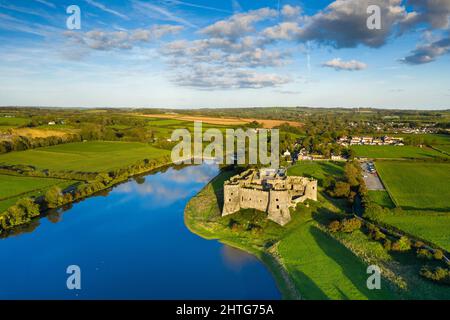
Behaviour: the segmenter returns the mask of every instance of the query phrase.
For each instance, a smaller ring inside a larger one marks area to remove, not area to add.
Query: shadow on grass
[[[300,294],[303,299],[312,300],[328,300],[330,299],[307,275],[300,271],[295,270],[292,275],[294,279],[296,279],[297,284],[299,288]]]
[[[321,231],[321,230],[312,226],[310,231],[316,242],[323,252],[340,266],[345,276],[359,292],[363,296],[372,299],[383,299],[390,298],[384,292],[380,291],[375,292],[368,289],[366,283],[368,277],[365,264],[355,256],[345,247],[337,241]],[[355,297],[349,297],[341,291],[341,287],[339,290],[344,297],[351,298]]]

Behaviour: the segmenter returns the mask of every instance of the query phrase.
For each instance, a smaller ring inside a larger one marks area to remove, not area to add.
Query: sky
[[[450,109],[450,0],[198,0],[0,0],[0,106],[116,107],[181,108],[284,106],[396,108],[403,109]],[[69,6],[77,6],[80,10],[79,28],[75,28],[77,20]]]

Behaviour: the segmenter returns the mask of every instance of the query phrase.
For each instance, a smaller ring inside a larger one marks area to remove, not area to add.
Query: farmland
[[[158,149],[147,144],[135,142],[86,142],[82,143],[72,143],[18,152],[14,152],[0,155],[0,164],[18,164],[35,166],[40,169],[49,169],[57,171],[68,171],[99,172],[112,170],[124,167],[144,159],[155,159],[171,154],[166,150]]]
[[[433,163],[421,162],[399,161],[377,161],[376,166],[385,186],[396,204],[406,209],[429,210],[443,210],[450,211],[448,200],[450,197],[450,190],[448,187],[448,181],[450,181],[450,164],[446,163]]]
[[[379,146],[363,145],[361,146],[354,146],[350,147],[355,151],[357,157],[377,158],[386,159],[392,159],[425,158],[432,158],[445,157],[447,156],[438,151],[425,147],[421,148],[413,146]]]
[[[15,117],[1,117],[0,120],[0,131],[3,130],[4,130],[17,127],[19,126],[26,125],[30,120],[25,118]]]
[[[409,210],[404,212],[383,216],[382,221],[406,232],[413,235],[431,242],[449,251],[450,251],[450,235],[449,231],[450,221],[450,215],[448,211],[447,213],[439,212],[419,211]]]
[[[46,178],[41,178],[18,176],[0,175],[0,212],[12,205],[21,197],[26,196],[35,196],[42,195],[50,188],[56,185],[63,189],[68,186],[74,183],[74,181]]]
[[[225,118],[215,117],[195,116],[172,114],[158,114],[154,115],[148,114],[150,115],[143,115],[146,117],[155,118],[174,119],[184,121],[192,122],[197,121],[201,121],[208,124],[218,125],[239,126],[245,125],[255,121],[261,124],[265,128],[271,128],[287,123],[292,126],[296,127],[300,127],[301,125],[299,122],[293,121],[273,120],[269,119],[245,118]]]

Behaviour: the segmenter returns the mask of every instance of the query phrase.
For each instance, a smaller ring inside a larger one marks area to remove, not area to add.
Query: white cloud
[[[335,58],[322,64],[323,67],[327,67],[332,68],[339,71],[339,70],[354,71],[363,70],[367,68],[367,64],[364,63],[356,60],[344,61],[339,58]]]
[[[254,31],[254,24],[260,21],[276,16],[276,11],[268,8],[262,8],[257,10],[253,10],[245,13],[239,13],[232,16],[228,19],[219,21],[205,28],[200,31],[202,34],[217,38],[223,38],[236,39],[245,36],[245,35]]]
[[[183,26],[169,25],[154,25],[147,29],[136,29],[128,31],[113,31],[113,32],[98,30],[93,30],[83,33],[70,31],[66,31],[64,34],[71,39],[77,44],[81,44],[89,48],[97,50],[127,49],[131,49],[137,42],[149,42],[157,40],[166,35],[177,33],[183,29]]]
[[[302,11],[302,9],[298,6],[284,5],[281,11],[281,12],[284,18],[285,17],[287,19],[294,19],[299,18]]]

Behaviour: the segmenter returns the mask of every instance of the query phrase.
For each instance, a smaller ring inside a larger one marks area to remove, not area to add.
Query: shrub
[[[383,216],[384,212],[383,208],[377,204],[373,203],[370,203],[366,205],[363,215],[363,217],[371,220],[378,221]]]
[[[411,243],[409,239],[405,236],[402,236],[400,239],[393,243],[392,248],[393,251],[407,251],[411,249]]]
[[[339,229],[343,232],[348,233],[352,233],[352,232],[361,228],[362,224],[361,220],[360,220],[356,218],[351,218],[353,219],[345,219],[341,224],[341,228]]]
[[[329,231],[333,233],[338,232],[340,230],[341,226],[341,225],[340,221],[336,220],[334,221],[332,221],[328,226]]]
[[[425,249],[418,249],[417,252],[417,257],[421,259],[426,259],[430,260],[433,259],[433,255],[429,250]]]
[[[450,285],[450,270],[439,267],[433,269],[428,266],[424,266],[420,271],[420,275],[432,281],[436,282]]]
[[[421,241],[415,241],[413,244],[414,247],[417,248],[421,248],[425,246],[425,244]]]
[[[438,260],[442,260],[444,256],[443,252],[441,250],[437,249],[435,250],[433,255],[434,259]]]
[[[383,246],[385,250],[390,251],[392,248],[392,241],[388,239],[385,239],[383,243]]]

